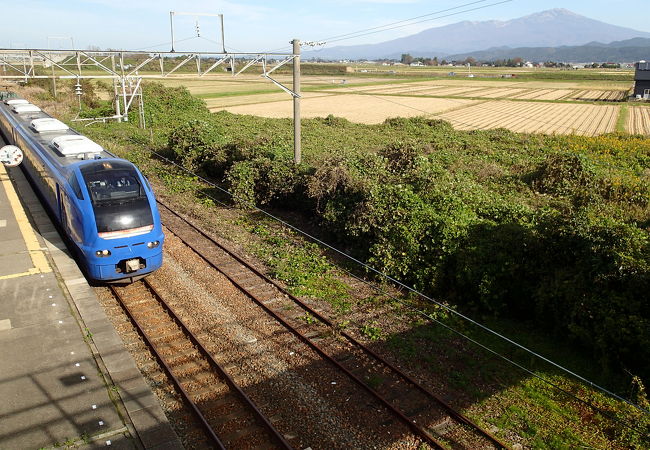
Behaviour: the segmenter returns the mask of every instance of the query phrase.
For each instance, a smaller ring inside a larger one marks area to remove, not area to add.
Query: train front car
[[[78,166],[81,179],[88,193],[89,201],[83,206],[85,239],[80,248],[83,254],[89,276],[97,280],[110,281],[133,281],[159,268],[162,264],[162,249],[164,237],[154,195],[148,183],[133,164],[127,161],[118,159],[87,160]]]
[[[23,167],[43,202],[62,231],[76,248],[79,261],[91,279],[107,282],[130,282],[149,274],[162,266],[162,250],[164,237],[154,195],[146,179],[132,163],[119,158],[23,99],[9,98],[0,104],[0,130],[8,143],[19,147],[24,153]]]

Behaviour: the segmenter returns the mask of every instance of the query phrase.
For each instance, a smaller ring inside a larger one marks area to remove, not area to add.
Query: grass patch
[[[622,104],[620,108],[619,113],[616,124],[616,131],[623,133],[628,132],[626,127],[629,114],[629,106],[626,104]]]
[[[343,313],[350,310],[352,297],[347,286],[338,277],[337,270],[322,252],[317,245],[302,241],[293,232],[279,227],[274,223],[255,215],[240,219],[238,223],[254,235],[260,238],[252,247],[252,251],[270,268],[271,276],[283,282],[291,293],[296,296],[313,298],[328,302],[336,312]]]
[[[242,91],[238,92],[236,91],[220,92],[201,94],[195,94],[196,97],[203,99],[207,99],[227,97],[234,97],[254,95],[263,94],[274,93],[278,93],[277,89],[270,87],[267,89],[262,89],[247,91]]]

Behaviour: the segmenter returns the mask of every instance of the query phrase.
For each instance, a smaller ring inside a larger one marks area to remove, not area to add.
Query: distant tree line
[[[444,59],[441,61],[439,61],[437,56],[432,58],[428,57],[414,57],[409,54],[402,54],[401,57],[400,62],[404,64],[410,64],[416,62],[418,62],[426,66],[431,66],[446,65],[449,63]]]
[[[481,66],[486,65],[496,67],[522,67],[526,62],[523,58],[519,57],[505,59],[489,60],[482,61],[478,60],[473,57],[468,57],[463,60],[456,60],[448,61],[445,59],[439,60],[437,56],[432,58],[428,57],[414,57],[407,53],[401,55],[400,62],[404,64],[420,63],[426,66],[435,66],[452,64],[457,65]],[[550,68],[570,68],[574,65],[564,62],[547,61],[534,64]],[[595,63],[583,65],[586,68],[620,68],[621,64],[608,62],[603,64]],[[394,62],[394,60],[384,60],[380,62]]]

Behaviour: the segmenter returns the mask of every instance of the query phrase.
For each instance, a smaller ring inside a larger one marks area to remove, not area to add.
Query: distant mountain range
[[[626,40],[612,42],[608,44],[593,42],[579,46],[540,47],[496,48],[480,51],[464,53],[446,56],[446,59],[460,61],[472,57],[479,61],[489,61],[513,59],[519,57],[529,61],[541,62],[545,61],[566,62],[629,62],[641,60],[650,60],[650,38],[634,38]]]
[[[609,24],[579,15],[565,9],[553,9],[506,21],[495,20],[475,22],[465,21],[454,24],[429,29],[413,35],[376,44],[349,46],[326,47],[318,51],[303,52],[303,59],[317,58],[328,60],[355,59],[399,59],[404,52],[416,57],[447,57],[451,55],[466,55],[481,59],[478,55],[481,51],[497,53],[513,49],[528,48],[545,48],[547,53],[553,48],[585,46],[586,44],[603,49],[605,45],[616,41],[623,42],[640,38],[650,39],[649,33]],[[588,58],[584,61],[599,60],[592,58]],[[620,51],[622,47],[611,47]],[[522,55],[516,55],[528,59],[532,59]],[[636,41],[632,43],[636,47]]]

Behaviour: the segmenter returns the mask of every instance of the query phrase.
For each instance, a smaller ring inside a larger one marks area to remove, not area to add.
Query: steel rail
[[[349,371],[333,358],[323,352],[323,350],[295,329],[231,276],[218,267],[204,256],[202,252],[186,241],[182,237],[178,236],[184,243],[210,265],[221,273],[265,310],[309,345],[315,348],[317,352],[332,362],[352,378],[365,389],[369,391],[411,427],[415,426],[418,434],[428,440],[433,439],[432,445],[442,445],[431,437],[429,433],[417,425],[377,392]],[[438,404],[450,414],[455,420],[472,428],[499,448],[510,448],[506,444],[455,409],[441,398],[426,388],[375,352],[343,330],[339,330],[340,334],[346,338],[351,344],[359,348],[365,353],[387,367],[404,380]],[[284,288],[245,260],[173,210],[163,202],[156,200],[159,204],[172,214],[177,217],[205,238],[267,283],[270,284],[283,294],[330,328],[337,328],[331,321],[307,305]]]
[[[270,422],[259,409],[253,401],[224,369],[220,365],[198,339],[190,330],[180,317],[178,317],[161,295],[158,290],[145,279],[143,279],[144,284],[151,290],[166,310],[180,326],[183,331],[197,348],[209,362],[212,367],[225,379],[227,383],[244,401],[253,411],[255,416],[264,426],[267,430],[281,446],[287,449],[292,448],[279,431]]]
[[[184,322],[173,310],[154,286],[146,279],[139,280],[153,295],[156,300],[160,303],[171,318],[181,329],[184,334],[208,361],[210,365],[226,382],[231,389],[236,392],[246,405],[252,410],[255,417],[264,427],[278,444],[283,448],[291,450],[291,446],[282,435],[270,422],[263,414],[248,395],[239,387],[231,376],[225,371]],[[203,426],[207,426],[209,429],[208,435],[216,439],[221,448],[225,448],[208,423],[196,405],[182,387],[179,380],[172,374],[171,369],[164,361],[162,357],[149,337],[144,334],[144,331],[137,322],[120,297],[120,302],[143,335],[149,344],[155,351],[156,356],[181,392],[187,401],[189,401],[194,412],[200,416],[200,420]],[[115,288],[111,285],[111,290],[115,293]]]
[[[148,334],[144,331],[144,327],[140,323],[135,317],[130,309],[125,303],[124,298],[114,286],[110,285],[109,287],[114,296],[117,298],[122,308],[136,327],[139,333],[145,341],[148,346],[152,351],[154,355],[174,385],[180,393],[183,399],[199,422],[204,431],[211,441],[220,449],[226,450],[226,448],[222,441],[217,436],[205,417],[196,404],[191,398],[189,394],[183,387],[180,381],[173,373],[172,369],[166,362]]]

